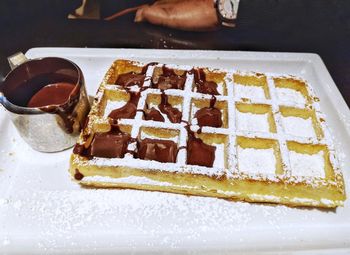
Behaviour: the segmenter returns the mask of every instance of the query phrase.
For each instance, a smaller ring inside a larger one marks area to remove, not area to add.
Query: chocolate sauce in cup
[[[29,107],[42,107],[50,105],[61,105],[65,103],[68,99],[70,95],[75,87],[75,84],[63,82],[58,83],[50,84],[49,84],[45,86],[32,96],[27,105]]]
[[[79,67],[71,61],[61,58],[50,57],[40,59],[26,60],[14,68],[6,77],[4,81],[0,86],[0,102],[7,110],[13,122],[23,139],[35,150],[46,152],[52,152],[64,150],[74,145],[90,109],[89,103],[85,87],[84,77]],[[9,60],[12,64],[10,56]]]

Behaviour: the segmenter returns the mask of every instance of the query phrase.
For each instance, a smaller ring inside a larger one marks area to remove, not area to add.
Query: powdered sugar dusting
[[[179,137],[177,136],[173,136],[165,138],[164,138],[157,136],[151,135],[143,131],[141,131],[140,134],[141,139],[150,138],[150,139],[154,139],[167,140],[172,141],[177,144],[178,144],[179,140]]]
[[[85,189],[70,180],[65,170],[69,153],[42,154],[38,152],[26,153],[27,145],[21,140],[4,110],[0,105],[0,125],[3,137],[2,146],[3,157],[0,163],[1,191],[9,190],[9,192],[0,192],[0,250],[4,253],[81,253],[193,253],[255,253],[259,251],[291,252],[318,248],[337,247],[346,250],[349,245],[349,229],[346,223],[349,217],[349,201],[335,210],[325,210],[294,208],[278,205],[235,202],[212,198],[186,196],[166,193],[125,190],[105,190]],[[99,76],[115,55],[124,56],[133,52],[132,58],[144,58],[144,52],[136,52],[123,49],[108,51],[108,60],[102,60],[107,55],[97,52],[97,66],[94,59],[96,53],[81,57],[74,57],[82,68],[85,74]],[[346,132],[342,131],[343,122],[338,120],[339,112],[333,112],[330,119],[337,142],[334,146],[344,150],[344,160],[341,166],[344,170],[349,164]],[[300,67],[307,77],[321,77],[315,87],[329,91],[334,85],[331,80],[322,80],[328,72],[317,73],[320,69],[316,66],[316,72],[308,73],[309,68]],[[178,62],[183,62],[182,57],[186,58],[188,63],[197,56],[208,53],[192,51],[188,59],[189,52],[177,60],[178,52],[162,52],[163,59],[173,59]],[[256,201],[278,201],[280,197],[254,194],[250,198]],[[255,65],[255,54],[248,53],[249,60],[243,60],[243,66],[260,69],[261,64]],[[264,53],[269,59],[264,63],[284,63],[279,54]],[[321,205],[318,200],[299,198],[292,198],[293,203]],[[327,94],[321,106],[333,108],[334,94]],[[223,54],[208,52],[210,63],[215,63],[217,57],[227,59]],[[327,199],[321,199],[321,204],[338,205],[343,201],[331,201]],[[234,146],[230,146],[230,155],[233,164],[237,154]],[[234,60],[224,62],[242,65],[242,61],[233,53]],[[235,127],[235,118],[229,118],[229,127]],[[236,133],[230,132],[230,141],[235,142]],[[86,60],[93,72],[84,70]],[[206,63],[207,59],[201,57],[194,61]],[[279,67],[287,73],[291,70],[287,61],[287,68]],[[12,140],[15,136],[18,146],[12,147]],[[234,104],[229,105],[229,113],[234,112]],[[302,55],[289,56],[300,61]],[[158,57],[148,53],[147,60]],[[349,185],[349,175],[345,174],[347,188]],[[237,195],[233,192],[222,191],[226,194]],[[334,238],[329,239],[329,233],[334,233]],[[87,85],[91,88],[91,83],[87,78]],[[341,150],[334,155],[343,155]],[[75,48],[73,55],[79,54]],[[250,136],[260,136],[257,132]],[[323,186],[329,184],[325,179]],[[348,109],[341,108],[342,113]],[[6,156],[13,151],[14,155]]]
[[[172,184],[168,182],[162,182],[153,180],[146,177],[138,176],[131,176],[119,178],[113,178],[105,176],[88,176],[84,178],[84,182],[95,182],[114,183],[123,183],[134,184],[145,185],[164,186],[172,186]]]
[[[298,153],[293,151],[290,151],[290,158],[292,173],[295,176],[305,176],[320,177],[324,178],[325,176],[325,164],[324,155],[323,151],[321,151],[316,154],[311,155],[307,154]]]
[[[241,148],[239,145],[238,150],[238,167],[240,171],[249,173],[270,174],[275,174],[276,166],[276,159],[274,155],[274,149],[263,149],[245,148]]]
[[[237,129],[240,130],[249,131],[270,132],[270,129],[268,121],[268,114],[261,114],[245,113],[239,112],[241,111],[236,110],[236,117]]]
[[[222,82],[218,82],[220,83],[217,83],[217,90],[220,95],[223,95],[224,93],[224,84]]]
[[[277,96],[280,101],[284,101],[291,102],[299,104],[304,104],[305,106],[306,101],[305,97],[299,92],[293,89],[285,88],[276,88]]]
[[[242,231],[253,221],[252,212],[246,213],[253,206],[247,203],[235,203],[214,198],[194,197],[156,192],[147,192],[132,190],[110,190],[83,189],[76,191],[38,191],[28,196],[23,196],[19,194],[8,203],[6,213],[7,219],[17,223],[13,226],[6,221],[2,230],[8,233],[19,231],[26,234],[31,233],[35,234],[33,245],[43,250],[52,252],[63,247],[75,247],[74,243],[78,236],[81,241],[87,238],[90,243],[86,242],[80,243],[79,247],[86,251],[91,247],[96,247],[95,237],[105,236],[108,241],[103,248],[110,249],[116,245],[124,246],[123,250],[129,250],[136,245],[143,246],[142,241],[154,242],[155,247],[168,247],[175,245],[182,239],[178,237],[186,234],[186,239],[198,240],[200,235],[212,234],[217,231]],[[11,244],[11,237],[5,237],[3,244]],[[264,207],[260,210],[276,210],[272,207]],[[23,204],[20,209],[12,206],[19,203]],[[119,238],[110,238],[112,234]],[[279,210],[277,214],[282,215]],[[235,226],[234,229],[228,226]],[[135,240],[140,240],[136,244]]]
[[[282,117],[283,126],[286,133],[290,135],[296,136],[307,137],[311,137],[315,138],[316,136],[313,126],[312,119],[310,118],[305,119],[297,117],[291,116],[287,117]]]
[[[225,152],[225,144],[214,144],[212,145],[216,147],[215,155],[215,159],[213,165],[213,167],[217,168],[221,168],[224,169],[226,167],[225,164],[226,159],[225,158],[226,153]]]
[[[235,94],[237,98],[259,99],[265,99],[265,93],[263,87],[259,86],[247,85],[235,84],[234,91]]]
[[[325,117],[320,113],[318,103],[312,100],[313,96],[311,88],[307,87],[311,99],[308,103],[301,93],[292,89],[275,88],[274,79],[281,76],[266,73],[267,87],[238,84],[233,83],[233,75],[240,72],[227,70],[224,80],[228,94],[216,96],[216,100],[227,107],[226,112],[228,127],[215,128],[211,127],[202,127],[202,133],[213,137],[217,135],[228,138],[226,144],[213,144],[217,147],[214,167],[205,167],[194,165],[187,165],[187,150],[179,150],[176,163],[162,163],[155,161],[140,160],[127,155],[127,160],[121,159],[111,159],[95,158],[91,160],[82,160],[78,157],[74,158],[74,163],[79,165],[95,165],[100,167],[109,166],[123,166],[146,171],[155,170],[162,172],[199,174],[212,177],[223,176],[239,179],[251,179],[259,181],[276,181],[276,161],[275,154],[281,154],[283,175],[286,182],[304,182],[316,186],[324,185],[332,180],[321,181],[310,176],[300,176],[292,174],[289,152],[287,146],[287,141],[295,141],[301,144],[321,144],[326,145],[330,153],[330,158],[339,181],[341,177],[341,173],[337,167],[331,140],[326,130],[324,122],[319,123],[325,133],[323,138],[316,138],[311,119],[284,118],[280,111],[280,106],[286,106],[305,109],[315,108],[316,119],[321,120]],[[169,89],[164,91],[168,95],[182,98],[182,104],[177,107],[182,110],[184,122],[178,123],[147,121],[142,118],[142,113],[138,112],[134,119],[122,119],[118,123],[132,126],[131,136],[134,138],[139,135],[143,127],[159,128],[176,130],[180,133],[175,139],[179,147],[185,147],[188,136],[185,126],[187,122],[191,124],[191,130],[196,131],[199,127],[194,115],[199,109],[195,104],[196,101],[208,101],[208,107],[211,95],[198,93],[193,90],[193,74],[187,73],[184,89]],[[237,137],[247,137],[263,143],[262,139],[268,139],[277,146],[269,149],[246,148],[244,149],[237,144]],[[263,104],[268,106],[271,112],[257,114],[249,112],[245,113],[238,111],[235,104],[253,104],[257,106]],[[144,109],[148,94],[161,94],[160,89],[148,88],[142,92],[137,108]],[[276,132],[271,132],[271,127],[269,121],[269,114],[272,114],[275,122]],[[155,66],[150,66],[147,70],[147,77],[151,77],[155,67],[162,67],[162,63]],[[172,65],[177,69],[184,70],[185,67]],[[149,86],[150,80],[145,80],[145,87]],[[264,95],[268,91],[269,99]],[[341,189],[342,182],[337,183]],[[141,132],[142,137],[148,136]],[[114,89],[107,85],[109,90]],[[260,76],[261,74],[248,74]],[[157,138],[156,134],[151,138]]]

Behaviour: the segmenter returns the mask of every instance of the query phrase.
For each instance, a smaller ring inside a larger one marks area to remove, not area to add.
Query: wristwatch
[[[215,5],[218,17],[220,22],[223,26],[234,27],[237,16],[239,3],[239,0],[215,0]]]

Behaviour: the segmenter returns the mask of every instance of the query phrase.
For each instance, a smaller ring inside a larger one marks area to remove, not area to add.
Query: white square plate
[[[173,253],[182,254],[186,252],[200,254],[245,252],[250,253],[264,252],[269,254],[274,253],[350,253],[350,203],[348,198],[344,207],[335,210],[301,209],[277,205],[252,204],[241,202],[232,202],[220,199],[153,192],[129,190],[103,190],[85,189],[71,181],[68,172],[70,150],[58,153],[42,153],[34,151],[22,141],[8,117],[4,108],[0,108],[0,253],[45,253],[49,252],[64,253],[140,253]],[[294,75],[306,79],[320,98],[322,111],[326,114],[328,124],[335,139],[336,148],[341,159],[347,190],[349,190],[349,170],[343,166],[350,166],[350,160],[344,155],[350,155],[350,112],[319,56],[312,54],[215,51],[111,49],[52,48],[35,48],[27,51],[26,56],[30,58],[53,56],[68,58],[80,66],[85,76],[88,93],[93,96],[104,74],[113,61],[118,58],[134,59],[144,62],[156,61],[166,63],[232,68],[244,71],[269,72]]]

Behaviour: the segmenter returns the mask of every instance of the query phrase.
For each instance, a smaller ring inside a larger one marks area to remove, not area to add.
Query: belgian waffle
[[[295,206],[338,207],[345,199],[344,182],[335,153],[334,147],[316,96],[307,81],[296,77],[279,75],[204,68],[151,63],[146,65],[128,60],[116,60],[107,72],[99,88],[90,113],[71,157],[70,172],[74,180],[83,185],[98,187],[110,187],[149,190],[218,197],[243,201],[278,203]]]

